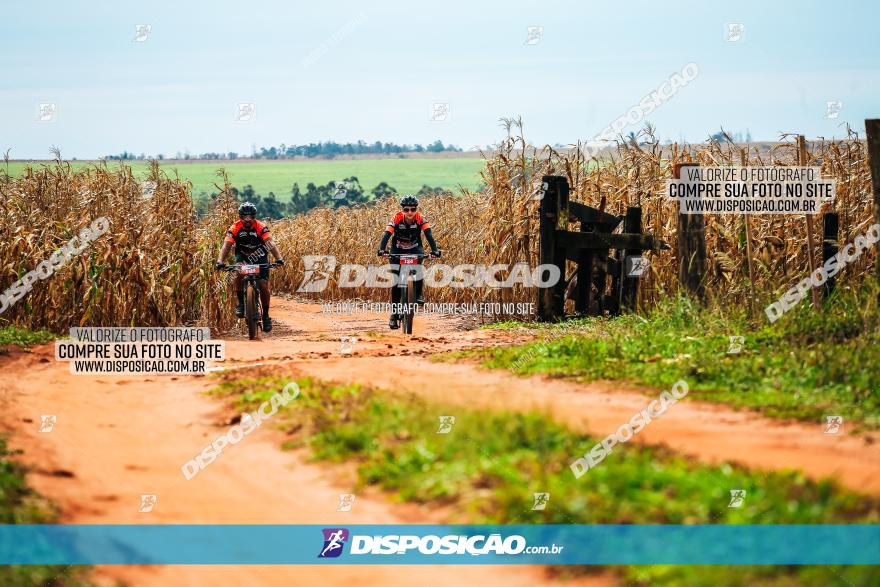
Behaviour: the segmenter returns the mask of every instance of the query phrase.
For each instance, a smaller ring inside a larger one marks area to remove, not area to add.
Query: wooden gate
[[[540,244],[539,263],[558,266],[561,278],[554,286],[538,289],[537,311],[539,320],[552,321],[563,319],[567,286],[576,282],[574,289],[575,310],[580,314],[603,315],[606,311],[613,315],[634,308],[640,271],[632,269],[641,251],[670,249],[666,243],[642,232],[642,211],[640,207],[629,207],[625,216],[616,216],[577,202],[569,201],[569,184],[564,176],[544,176],[540,210],[539,239]],[[577,269],[570,279],[565,279],[566,260],[577,263]],[[571,221],[579,222],[579,231],[568,230]],[[619,233],[612,232],[623,222],[623,231]]]

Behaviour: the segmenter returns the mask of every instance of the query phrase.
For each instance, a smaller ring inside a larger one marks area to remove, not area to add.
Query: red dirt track
[[[52,344],[0,359],[4,376],[0,388],[0,422],[12,448],[24,450],[19,459],[31,468],[27,482],[59,506],[61,523],[303,523],[328,525],[437,522],[439,512],[396,503],[377,492],[360,493],[351,512],[336,512],[340,494],[353,492],[354,476],[348,468],[311,463],[305,451],[281,452],[284,433],[264,425],[188,482],[179,468],[226,428],[232,413],[220,402],[202,393],[217,382],[211,376],[71,376],[66,363],[56,362]],[[318,305],[275,299],[272,313],[278,327],[259,342],[233,337],[226,341],[226,368],[245,368],[256,363],[283,364],[285,369],[331,381],[354,382],[390,388],[404,371],[418,369],[420,385],[411,390],[462,407],[542,411],[573,429],[601,437],[609,434],[660,393],[656,390],[605,382],[587,385],[535,377],[525,378],[468,364],[433,363],[424,356],[434,352],[513,342],[524,334],[456,330],[456,321],[436,316],[418,317],[413,339],[387,329],[385,316],[322,315]],[[880,495],[880,449],[863,436],[823,434],[820,426],[772,421],[754,413],[696,402],[687,397],[645,428],[633,441],[664,445],[704,463],[734,461],[759,470],[797,469],[814,479],[833,477],[844,486],[864,494]],[[327,566],[109,566],[97,568],[96,579],[105,584],[120,580],[130,585],[381,585],[523,585],[560,584],[539,567]],[[157,494],[157,504],[151,513],[138,513],[141,494]],[[612,576],[599,576],[564,583],[568,585],[610,585]],[[339,336],[357,336],[353,355],[341,355]],[[39,433],[40,415],[56,415],[55,429],[48,433]],[[431,331],[430,341],[418,334]]]

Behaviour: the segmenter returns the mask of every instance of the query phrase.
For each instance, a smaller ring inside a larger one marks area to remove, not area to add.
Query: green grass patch
[[[59,336],[47,330],[40,330],[34,331],[14,326],[0,327],[0,346],[10,345],[14,345],[22,347],[28,347],[33,345],[49,343]]]
[[[876,500],[845,491],[831,481],[813,482],[796,472],[757,473],[735,465],[700,466],[666,449],[630,444],[617,448],[596,468],[576,480],[568,467],[571,460],[589,450],[598,440],[568,431],[544,415],[482,411],[427,402],[412,395],[385,393],[355,385],[333,385],[310,379],[300,379],[301,395],[281,410],[275,422],[290,433],[286,447],[308,447],[316,461],[356,462],[360,486],[375,485],[404,501],[447,505],[451,521],[477,523],[729,523],[733,524],[868,523],[880,522],[880,505]],[[286,379],[275,377],[240,380],[228,378],[212,392],[234,400],[238,410],[252,410],[285,385]],[[709,567],[632,567],[626,571],[628,580],[668,584],[709,584],[718,572]],[[730,571],[747,584],[786,577],[802,579],[815,570],[759,567]],[[745,489],[748,495],[742,508],[728,508],[731,489]],[[534,492],[549,492],[551,496],[547,510],[532,511]],[[857,585],[870,570],[851,568],[839,570]],[[437,434],[440,416],[456,417],[451,433]],[[820,573],[822,580],[808,584],[827,584],[830,576]]]
[[[862,429],[880,429],[880,362],[880,332],[875,292],[866,290],[860,293],[848,292],[828,300],[820,313],[803,303],[772,324],[762,319],[762,326],[751,326],[742,308],[704,309],[685,299],[669,299],[645,317],[628,315],[612,318],[586,318],[553,325],[505,323],[489,326],[502,329],[525,328],[535,330],[539,340],[525,345],[472,350],[447,355],[440,359],[477,358],[487,367],[507,369],[526,375],[538,373],[584,381],[604,379],[625,380],[666,389],[679,378],[688,381],[691,398],[757,410],[768,416],[822,422],[825,415],[839,415]],[[728,353],[731,335],[745,337],[740,353]]]
[[[46,524],[55,522],[55,513],[51,507],[28,487],[25,481],[25,470],[20,464],[10,458],[14,453],[9,451],[4,438],[0,437],[0,524]],[[31,587],[35,585],[84,586],[91,585],[86,578],[89,567],[79,566],[45,565],[0,565],[0,585],[12,587]]]

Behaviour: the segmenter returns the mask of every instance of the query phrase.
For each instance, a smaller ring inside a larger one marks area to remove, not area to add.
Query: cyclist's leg
[[[390,258],[389,256],[389,262],[392,267],[392,272],[394,276],[394,281],[391,287],[391,300],[392,304],[396,304],[400,302],[401,293],[398,284],[400,273],[400,258],[394,254],[400,252],[392,247]]]
[[[270,301],[269,274],[269,267],[261,267],[259,278],[257,284],[259,288],[262,313],[262,327],[265,332],[270,332],[272,329],[272,322],[269,315]],[[260,257],[257,261],[257,264],[268,265],[269,262],[268,255]]]
[[[270,292],[268,279],[259,278],[258,283],[260,291],[260,296],[262,308],[262,312],[264,317],[269,317]]]
[[[238,303],[235,312],[236,316],[240,318],[244,316],[245,294],[244,278],[242,274],[235,272],[235,289]],[[235,253],[235,263],[241,263],[243,258],[239,253]]]
[[[415,288],[416,298],[418,303],[424,303],[423,295],[424,275],[424,268],[420,267],[419,271],[416,273]],[[417,250],[418,254],[423,256],[424,252],[424,248],[420,245]],[[423,264],[424,259],[420,258],[418,261],[419,265]]]
[[[260,293],[263,317],[268,317],[269,315],[270,293],[269,282],[269,267],[261,267],[258,282]],[[269,261],[268,256],[263,256],[258,259],[256,264],[264,264],[268,265]]]
[[[394,255],[399,251],[392,246],[389,261],[392,267],[392,272],[394,279],[391,288],[391,298],[392,310],[389,321],[389,325],[393,330],[398,328],[397,320],[399,319],[398,312],[395,311],[399,305],[401,297],[401,291],[397,284],[400,274],[400,270],[399,257]]]

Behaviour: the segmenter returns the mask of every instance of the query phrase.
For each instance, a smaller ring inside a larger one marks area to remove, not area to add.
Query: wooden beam
[[[756,286],[755,280],[753,255],[752,246],[752,234],[749,214],[742,214],[745,227],[747,264],[749,276],[750,304],[750,318],[754,319],[758,316],[757,309],[756,294],[755,290]],[[749,165],[748,154],[748,146],[740,150],[741,167],[746,167]]]
[[[589,223],[601,225],[608,228],[608,232],[613,230],[622,222],[622,217],[616,216],[585,205],[579,202],[571,201],[569,204],[569,213],[574,216],[583,223]]]
[[[614,250],[614,257],[607,258],[607,271],[611,278],[610,289],[611,295],[607,296],[604,301],[603,310],[607,310],[610,315],[620,315],[620,278],[622,271],[618,260],[622,255],[623,250]]]
[[[825,212],[823,219],[823,244],[822,248],[823,254],[823,263],[838,254],[839,215],[835,212]],[[829,277],[825,283],[823,289],[823,294],[826,299],[834,290],[836,277]]]
[[[639,277],[635,276],[623,275],[621,282],[621,309],[636,310],[637,300]],[[624,231],[628,234],[622,236],[636,237],[636,239],[643,239],[647,236],[653,244],[653,238],[642,234],[642,211],[641,207],[628,207],[624,222]],[[635,254],[647,249],[636,246],[625,246],[622,257],[624,273],[627,271],[627,257],[635,256]]]
[[[880,119],[867,119],[865,122],[869,160],[869,164],[871,172],[873,195],[873,207],[875,223],[880,223]],[[877,276],[878,283],[880,283],[880,255],[875,261],[875,269]]]
[[[679,282],[689,294],[702,301],[705,299],[706,249],[705,222],[705,216],[701,214],[688,215],[679,213],[677,219],[677,257],[679,273]],[[699,165],[695,163],[679,163],[674,166],[674,179],[680,179],[680,171],[682,167]]]
[[[558,198],[551,192],[550,185],[555,176],[545,176],[541,179],[547,186],[540,202],[539,229],[539,265],[552,264],[555,257],[555,247],[556,243],[555,234],[558,212]],[[548,288],[537,288],[537,311],[538,319],[544,321],[550,321],[554,320],[552,293]]]
[[[592,280],[592,274],[594,251],[587,249],[580,249],[577,255],[577,267],[576,274],[577,286],[575,294],[575,312],[585,315],[589,313],[591,302]]]
[[[596,252],[593,261],[593,286],[596,290],[595,298],[596,302],[596,315],[602,316],[606,303],[605,293],[607,286],[608,249]]]
[[[566,253],[564,245],[557,240],[557,232],[568,227],[568,202],[569,188],[566,177],[561,176],[543,176],[542,180],[548,186],[541,200],[539,226],[539,264],[555,264],[560,270],[561,276],[565,276]],[[539,320],[554,321],[562,319],[564,315],[565,289],[566,285],[564,277],[553,287],[537,289],[537,311]]]
[[[809,275],[816,269],[814,257],[815,245],[813,219],[812,214],[806,214],[807,242],[808,242],[807,253],[809,268]],[[797,135],[798,162],[799,166],[806,166],[808,157],[805,138],[804,135]],[[811,298],[814,308],[819,309],[821,305],[820,302],[820,294],[818,288],[811,288]]]

